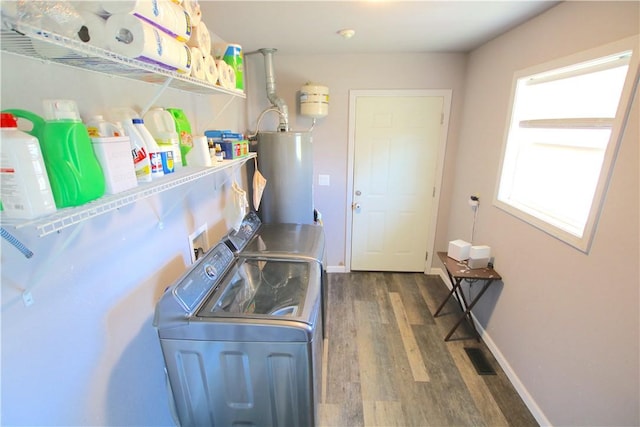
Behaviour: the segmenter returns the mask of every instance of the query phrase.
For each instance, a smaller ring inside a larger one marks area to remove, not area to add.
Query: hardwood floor
[[[473,336],[466,322],[453,334],[454,341],[445,342],[444,337],[462,311],[452,299],[437,319],[432,316],[449,291],[439,277],[413,273],[381,273],[355,272],[347,274],[329,274],[327,327],[323,363],[323,384],[319,416],[321,426],[538,426],[535,420],[485,345],[474,339],[460,339]],[[479,347],[497,374],[479,376],[463,347]]]

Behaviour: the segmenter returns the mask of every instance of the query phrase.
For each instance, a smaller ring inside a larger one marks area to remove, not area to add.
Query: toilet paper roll
[[[115,14],[108,18],[106,25],[107,47],[113,52],[159,66],[167,69],[184,73],[189,73],[191,66],[191,54],[186,44],[175,39],[131,14]]]
[[[186,157],[187,165],[190,166],[211,166],[212,164],[211,157],[206,136],[199,136],[193,135],[193,148],[187,153]]]
[[[136,16],[162,31],[179,40],[185,42],[190,39],[192,31],[192,25],[191,18],[188,12],[179,5],[170,0],[156,0],[152,1],[144,0],[126,0],[114,1],[104,0],[102,4],[103,9],[109,13],[114,14],[124,14],[128,13]]]
[[[82,25],[77,34],[77,39],[97,47],[106,48],[106,20],[101,16],[88,11],[81,10],[79,13],[82,19]]]
[[[218,72],[218,81],[220,86],[227,89],[231,88],[230,67],[223,60],[217,59],[215,62]]]
[[[204,61],[204,67],[205,77],[206,81],[214,85],[215,85],[218,80],[218,75],[219,75],[215,60],[211,54],[205,56]]]
[[[205,67],[205,61],[203,57],[202,53],[199,48],[195,47],[190,48],[191,52],[192,65],[191,68],[191,76],[198,79],[202,80],[206,80]]]
[[[211,51],[211,37],[208,29],[205,23],[201,22],[198,26],[194,27],[191,37],[187,43],[188,46],[192,47],[196,47],[200,49],[205,56]]]
[[[200,25],[202,21],[201,20],[202,13],[201,12],[200,6],[197,0],[184,0],[182,3],[182,7],[190,14],[192,21],[193,28]]]

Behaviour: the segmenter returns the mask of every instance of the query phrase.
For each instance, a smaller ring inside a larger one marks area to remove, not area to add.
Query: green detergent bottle
[[[75,102],[68,100],[47,100],[43,102],[46,120],[34,113],[28,111],[15,109],[3,110],[19,118],[25,119],[33,124],[33,128],[28,132],[39,140],[43,158],[49,179],[56,207],[61,208],[81,205],[104,195],[105,191],[105,180],[103,172],[95,153],[86,127],[82,122]]]
[[[167,108],[166,110],[170,113],[174,119],[176,131],[179,135],[182,166],[187,166],[186,156],[193,147],[193,138],[190,124],[183,110],[175,108]]]

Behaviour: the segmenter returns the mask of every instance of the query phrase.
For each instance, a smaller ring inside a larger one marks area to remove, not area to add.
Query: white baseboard
[[[501,367],[528,408],[540,426],[551,426],[551,424],[519,378],[489,334],[478,321],[472,311],[471,314],[476,327],[487,347]],[[450,291],[452,285],[448,276],[442,268],[432,268],[430,274],[440,276]]]
[[[342,265],[340,266],[327,266],[326,270],[328,274],[329,273],[348,273],[347,269],[346,271],[346,266]]]

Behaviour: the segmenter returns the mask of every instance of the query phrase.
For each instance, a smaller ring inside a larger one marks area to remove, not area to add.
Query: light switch
[[[320,174],[318,176],[318,185],[323,186],[329,186],[330,184],[330,175],[326,175]]]

